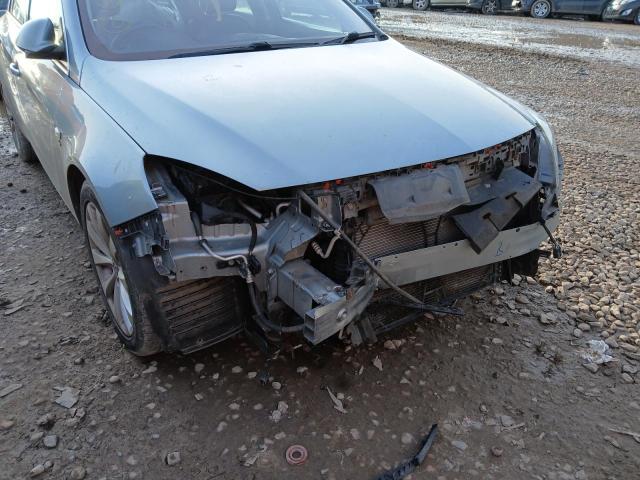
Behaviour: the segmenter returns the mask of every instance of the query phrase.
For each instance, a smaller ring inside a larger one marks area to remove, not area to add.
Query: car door
[[[20,101],[30,106],[25,110],[26,116],[26,128],[32,135],[28,137],[43,167],[56,187],[59,187],[63,176],[61,165],[61,148],[62,136],[61,131],[57,124],[58,114],[69,81],[67,64],[66,60],[45,60],[33,59],[24,57],[19,63],[20,75],[16,80],[22,84],[22,90],[24,98]],[[31,0],[28,19],[49,18],[54,24],[56,35],[56,44],[65,45],[61,0]],[[71,103],[71,99],[66,99]]]
[[[583,6],[584,0],[553,0],[553,13],[577,14],[581,14],[583,10]]]
[[[0,55],[2,55],[2,76],[3,96],[8,112],[22,131],[26,133],[27,111],[30,107],[24,100],[25,96],[24,85],[20,80],[20,72],[19,65],[24,60],[25,56],[16,46],[16,40],[22,26],[28,17],[29,0],[13,0],[8,11],[2,18],[3,27],[0,33]]]
[[[582,8],[582,12],[586,15],[601,15],[605,7],[609,0],[581,0]]]

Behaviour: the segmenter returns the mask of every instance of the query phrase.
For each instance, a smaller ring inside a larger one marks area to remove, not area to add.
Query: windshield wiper
[[[373,38],[378,35],[374,32],[358,32],[354,31],[346,34],[340,37],[332,39],[326,41],[321,43],[321,45],[346,44],[355,42],[362,39]]]
[[[311,46],[316,44],[306,42],[286,43],[272,43],[265,41],[258,41],[245,45],[222,47],[214,49],[186,52],[175,54],[169,57],[170,59],[203,56],[218,55],[236,53],[250,52],[271,50]]]

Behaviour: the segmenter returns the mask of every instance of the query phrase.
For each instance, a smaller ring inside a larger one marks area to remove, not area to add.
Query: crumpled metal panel
[[[383,213],[391,224],[406,223],[424,221],[436,218],[458,207],[469,203],[470,199],[460,167],[456,165],[446,165],[431,169],[417,170],[406,175],[394,177],[383,177],[369,182],[376,192],[377,198]]]

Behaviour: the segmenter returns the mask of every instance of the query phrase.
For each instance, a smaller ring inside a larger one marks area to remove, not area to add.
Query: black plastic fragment
[[[437,424],[433,424],[430,431],[423,441],[420,449],[416,455],[412,459],[393,470],[385,473],[378,477],[376,480],[400,480],[404,478],[415,471],[417,467],[423,463],[437,436],[438,428]]]

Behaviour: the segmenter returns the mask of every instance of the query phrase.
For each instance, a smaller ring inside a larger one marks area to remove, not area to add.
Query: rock
[[[623,373],[627,373],[631,375],[634,375],[638,373],[638,369],[636,366],[628,364],[624,364],[622,367],[622,371]]]
[[[401,437],[401,440],[402,444],[406,445],[413,444],[415,443],[415,439],[414,436],[410,433],[403,433]]]
[[[171,452],[166,455],[165,462],[168,466],[174,466],[180,463],[181,461],[181,457],[180,453],[176,451],[177,452]]]
[[[579,338],[582,336],[583,332],[583,331],[578,328],[575,328],[572,333],[574,337]]]
[[[591,328],[589,324],[585,323],[579,323],[577,326],[577,328],[584,332],[587,332],[591,330]]]
[[[503,455],[504,451],[502,448],[494,446],[495,447],[491,447],[491,452],[494,457],[500,457]]]
[[[121,379],[118,375],[114,375],[109,378],[109,383],[113,384],[118,383],[122,380]]]
[[[283,401],[279,401],[276,410],[275,410],[271,413],[270,418],[274,423],[278,423],[287,412],[289,407],[287,403]]]
[[[621,377],[624,382],[628,384],[630,384],[634,383],[634,380],[632,376],[627,373],[622,373]]]
[[[282,389],[282,384],[279,382],[275,381],[273,382],[272,383],[272,388],[277,391]]]
[[[299,375],[303,375],[308,371],[308,367],[300,366],[302,367],[298,367],[296,371]]]
[[[392,350],[396,350],[397,347],[396,347],[395,343],[391,340],[386,340],[383,345],[385,349]]]
[[[511,427],[516,424],[515,423],[514,419],[510,416],[506,415],[500,415],[499,420],[500,418],[500,422],[503,427]]]
[[[55,435],[48,435],[44,437],[43,442],[44,446],[49,449],[53,449],[57,447],[58,443],[58,437]]]
[[[234,402],[234,403],[229,404],[229,409],[235,411],[236,411],[240,410],[240,406],[239,404]]]
[[[15,424],[15,422],[11,420],[6,419],[2,419],[1,421],[0,419],[0,431],[5,431],[11,429]]]
[[[538,318],[541,324],[542,323],[544,325],[548,325],[552,323],[553,323],[546,313],[540,313]]]
[[[526,296],[522,294],[519,294],[515,296],[515,299],[516,303],[522,304],[525,305],[530,304],[530,300]]]
[[[606,338],[605,343],[611,348],[618,348],[618,343],[616,337],[611,336],[611,337]]]
[[[71,471],[69,478],[71,480],[83,480],[86,476],[86,471],[84,467],[80,466],[75,466]]]
[[[149,367],[142,371],[142,374],[151,374],[157,372],[157,370],[158,370],[156,365],[152,363]]]
[[[243,369],[241,366],[234,366],[231,371],[232,373],[237,374],[242,373]]]
[[[65,387],[62,392],[60,396],[54,402],[65,408],[69,409],[73,407],[78,401],[78,397],[79,391],[73,388],[69,387]]]
[[[132,455],[129,455],[126,459],[126,463],[130,466],[136,466],[138,462],[136,458]]]
[[[198,363],[194,365],[194,370],[196,374],[199,374],[204,370],[205,366],[203,363]]]
[[[193,395],[196,401],[201,401],[205,398],[204,397],[201,393],[197,393]]]
[[[467,445],[464,441],[458,440],[453,440],[452,442],[451,440],[451,445],[461,451],[465,451],[467,449]]]
[[[0,398],[3,398],[20,389],[24,386],[23,385],[18,383],[16,384],[11,384],[1,390],[0,391]]]
[[[45,466],[42,464],[37,464],[30,472],[30,476],[33,478],[38,476],[44,473],[46,470]]]
[[[227,422],[221,421],[218,425],[216,429],[217,432],[220,433],[224,431],[227,427],[228,426]]]
[[[48,430],[52,428],[56,421],[56,419],[55,415],[51,413],[47,413],[36,420],[36,425]]]
[[[498,338],[493,338],[492,341],[493,344],[496,345],[502,345],[504,343],[502,339]]]
[[[593,363],[587,363],[583,364],[583,367],[590,371],[592,373],[597,373],[599,369],[599,367],[597,364]]]
[[[379,371],[383,371],[382,361],[380,360],[379,356],[376,356],[372,362],[373,366],[379,370]]]

